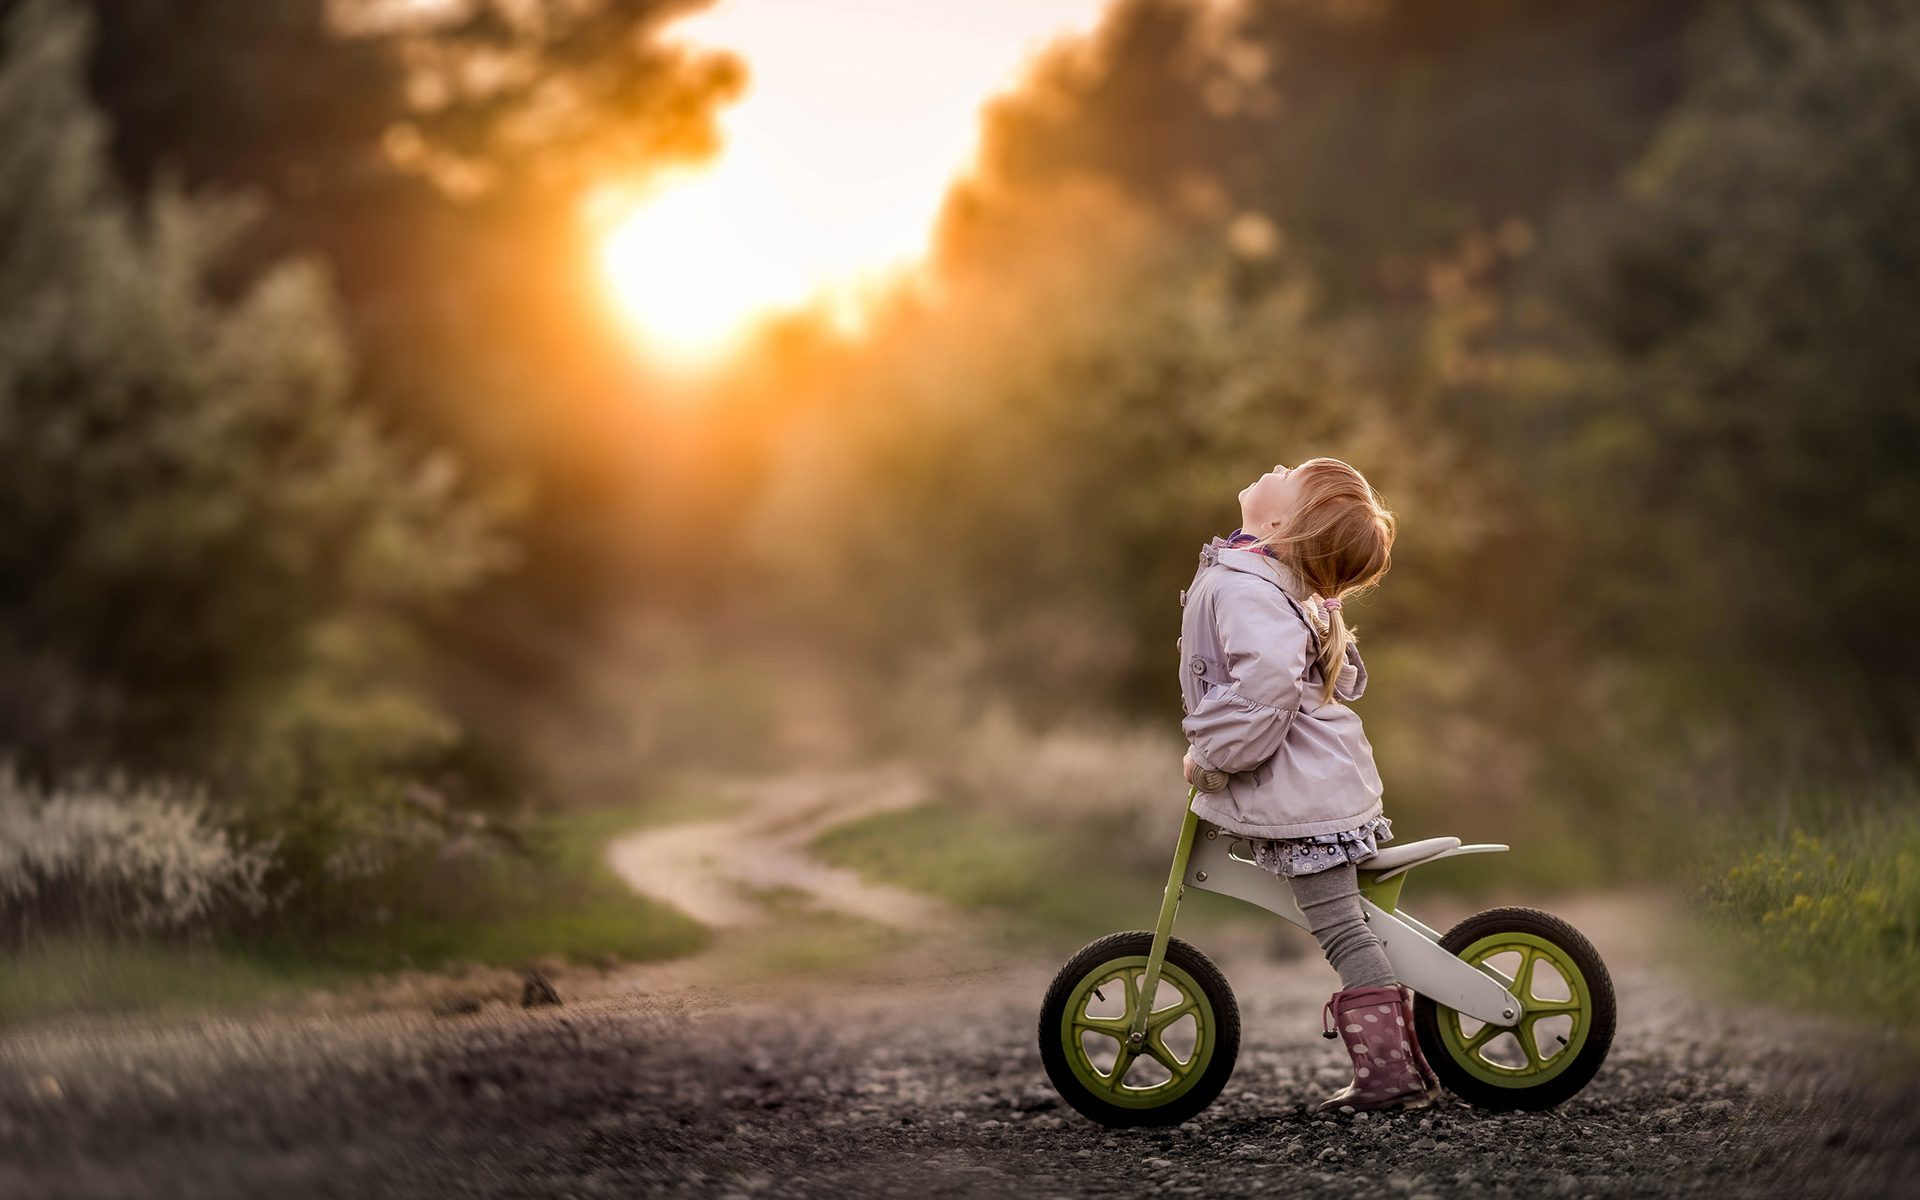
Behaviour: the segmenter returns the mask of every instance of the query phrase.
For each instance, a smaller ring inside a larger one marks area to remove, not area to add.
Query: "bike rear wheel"
[[[1564,920],[1536,910],[1507,906],[1472,915],[1449,931],[1438,944],[1468,963],[1495,972],[1522,1003],[1520,1018],[1511,1028],[1485,1024],[1421,995],[1416,998],[1414,1020],[1422,1050],[1445,1085],[1464,1100],[1487,1109],[1536,1111],[1551,1108],[1576,1094],[1591,1080],[1608,1054],[1615,1027],[1615,998],[1607,968],[1588,940]]]
[[[1238,1007],[1223,974],[1201,951],[1178,939],[1170,939],[1155,997],[1141,996],[1154,934],[1138,930],[1110,935],[1080,950],[1057,974],[1044,999],[1038,1027],[1042,1062],[1056,1089],[1072,1107],[1097,1123],[1113,1128],[1176,1125],[1199,1113],[1217,1097],[1233,1071],[1240,1035]],[[1147,1036],[1137,1051],[1127,1044],[1132,1021],[1143,1005],[1148,1011]]]

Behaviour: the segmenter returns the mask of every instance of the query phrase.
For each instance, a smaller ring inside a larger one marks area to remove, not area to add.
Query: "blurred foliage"
[[[1173,225],[1236,246],[1249,257],[1304,265],[1338,307],[1425,301],[1429,267],[1471,236],[1605,193],[1682,87],[1681,36],[1702,5],[1687,0],[1459,0],[1446,4],[1277,0],[1211,7],[1180,0],[1119,0],[1092,38],[1059,45],[1020,87],[989,109],[981,167],[949,205],[949,247],[967,258],[995,239],[1031,196],[1095,178]]]
[[[1795,831],[1789,839],[1750,850],[1704,888],[1708,928],[1732,939],[1736,969],[1747,982],[1762,983],[1770,997],[1894,1022],[1911,1036],[1920,1035],[1920,826],[1910,793],[1897,815],[1846,821],[1824,838]]]
[[[1602,639],[1657,667],[1658,703],[1689,714],[1754,764],[1748,779],[1866,772],[1915,759],[1920,657],[1908,600],[1919,585],[1920,347],[1910,333],[1920,318],[1920,234],[1910,216],[1920,195],[1920,14],[1910,5],[1801,3],[1731,8],[1713,25],[1709,67],[1626,179],[1618,204],[1568,235],[1557,273],[1559,308],[1527,332],[1519,298],[1481,367],[1491,386],[1462,394],[1507,421],[1506,451],[1526,492],[1552,502],[1542,533],[1581,554],[1560,597]]]
[[[327,262],[358,363],[361,397],[385,418],[453,449],[473,472],[521,496],[520,560],[438,627],[472,668],[453,699],[467,723],[484,728],[511,764],[515,718],[491,703],[495,692],[550,687],[581,650],[563,635],[609,607],[626,607],[636,586],[671,591],[685,554],[733,497],[716,469],[681,470],[713,437],[711,427],[643,402],[630,354],[591,265],[601,226],[581,216],[652,185],[660,168],[702,157],[717,143],[713,113],[745,85],[738,61],[659,38],[663,23],[700,5],[697,0],[543,0],[415,6],[380,0],[92,0],[98,35],[88,80],[112,126],[110,149],[118,175],[140,193],[168,176],[194,187],[243,190],[266,202],[229,273],[245,274],[288,254],[315,255]]]
[[[706,155],[716,147],[710,112],[715,99],[738,94],[745,77],[738,61],[656,37],[663,25],[705,5],[706,0],[607,0],[519,3],[502,0],[412,12],[387,0],[345,0],[328,12],[335,32],[390,41],[401,68],[407,117],[384,130],[381,146],[396,167],[425,176],[455,200],[472,200],[502,186],[533,186],[562,195],[608,186],[662,161]]]
[[[319,987],[350,991],[366,973],[438,970],[462,978],[472,966],[517,970],[554,959],[601,968],[684,956],[708,944],[708,931],[676,909],[636,894],[613,874],[603,855],[611,838],[650,826],[712,816],[725,807],[697,794],[659,803],[546,814],[526,830],[537,852],[524,856],[433,851],[399,871],[363,881],[352,897],[360,911],[328,913],[329,921],[222,922],[231,932],[210,938],[204,922],[190,926],[191,938],[129,937],[128,904],[101,905],[94,923],[34,918],[22,939],[18,923],[0,933],[9,942],[0,976],[0,1025],[71,1013],[111,1013],[191,1006],[243,1007],[291,990]],[[16,853],[9,844],[19,831],[8,805],[0,802],[0,911],[18,917],[10,890],[34,848]],[[152,839],[118,843],[122,859],[151,873]],[[148,816],[137,807],[113,821],[121,829]],[[821,951],[801,939],[783,948],[794,955]],[[518,996],[518,976],[508,976],[512,996]]]
[[[459,738],[452,800],[502,806],[570,800],[571,759],[584,738],[549,736],[564,721],[601,729],[616,719],[590,712],[606,643],[622,639],[636,597],[707,600],[681,565],[738,500],[737,472],[711,461],[736,436],[684,411],[646,404],[592,264],[601,227],[582,210],[616,209],[666,166],[699,158],[715,145],[714,110],[744,85],[738,61],[660,38],[663,23],[698,6],[690,0],[603,0],[415,6],[378,0],[87,0],[96,31],[86,79],[103,112],[114,176],[136,198],[162,187],[250,197],[253,216],[220,258],[209,282],[226,297],[289,259],[325,263],[336,330],[351,352],[353,400],[386,430],[455,455],[472,490],[511,505],[515,555],[409,629],[427,648],[421,681]]]
[[[283,925],[256,940],[266,960],[296,971],[320,967],[375,972],[463,963],[516,968],[545,957],[585,963],[608,961],[644,962],[690,954],[708,942],[708,930],[676,909],[637,893],[614,873],[604,854],[613,837],[668,820],[688,818],[688,807],[628,805],[544,814],[526,829],[532,854],[506,855],[480,852],[481,846],[439,847],[363,884],[353,899],[367,919],[340,928],[304,929]],[[710,816],[713,806],[703,803],[697,811]]]
[[[0,81],[0,455],[0,714],[5,753],[41,781],[107,768],[202,781],[241,828],[277,843],[280,897],[302,906],[325,887],[381,866],[386,845],[416,841],[406,787],[446,762],[461,733],[425,685],[416,623],[500,562],[503,549],[484,510],[463,496],[450,460],[409,450],[351,402],[350,352],[335,323],[324,272],[312,261],[283,261],[224,296],[211,279],[247,217],[247,205],[162,185],[137,217],[108,176],[100,149],[104,130],[80,87],[86,24],[67,6],[35,2],[11,15]]]
[[[192,932],[260,912],[268,901],[262,884],[273,859],[270,845],[243,846],[208,817],[203,798],[132,786],[117,780],[45,794],[23,785],[10,769],[0,769],[0,942],[17,946],[53,929],[99,936]]]

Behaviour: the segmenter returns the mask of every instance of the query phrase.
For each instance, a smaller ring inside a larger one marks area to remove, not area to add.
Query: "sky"
[[[725,146],[713,163],[671,179],[635,209],[607,216],[600,261],[611,299],[642,341],[663,357],[717,354],[758,316],[822,300],[852,319],[861,287],[912,264],[924,253],[946,188],[972,162],[982,101],[1017,81],[1021,66],[1034,51],[1061,34],[1092,29],[1108,0],[726,0],[674,26],[668,36],[734,52],[747,62],[751,80],[745,97],[720,114]]]

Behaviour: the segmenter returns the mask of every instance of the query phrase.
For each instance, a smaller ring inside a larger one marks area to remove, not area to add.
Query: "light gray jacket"
[[[1318,641],[1302,606],[1310,594],[1285,565],[1256,550],[1234,549],[1218,538],[1201,551],[1201,564],[1189,590],[1183,593],[1182,652],[1183,727],[1197,766],[1229,774],[1225,789],[1196,797],[1194,812],[1234,833],[1265,838],[1296,838],[1356,829],[1381,813],[1382,784],[1359,716],[1342,702],[1360,698],[1367,678],[1357,647],[1349,645],[1333,699],[1322,704],[1323,675],[1314,657]]]

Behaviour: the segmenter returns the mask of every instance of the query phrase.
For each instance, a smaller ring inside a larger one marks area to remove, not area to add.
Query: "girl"
[[[1378,940],[1363,919],[1355,868],[1392,836],[1381,803],[1382,786],[1359,717],[1343,703],[1361,697],[1367,673],[1342,612],[1343,601],[1375,584],[1389,569],[1396,519],[1358,471],[1344,462],[1319,457],[1294,468],[1277,467],[1241,492],[1242,528],[1204,548],[1193,584],[1183,595],[1182,649],[1186,780],[1202,790],[1193,807],[1201,817],[1251,841],[1256,862],[1289,882],[1296,901],[1343,985],[1326,1006],[1353,1059],[1354,1081],[1319,1109],[1423,1107],[1437,1095],[1438,1082],[1421,1056],[1411,1023],[1412,993],[1400,987]]]

